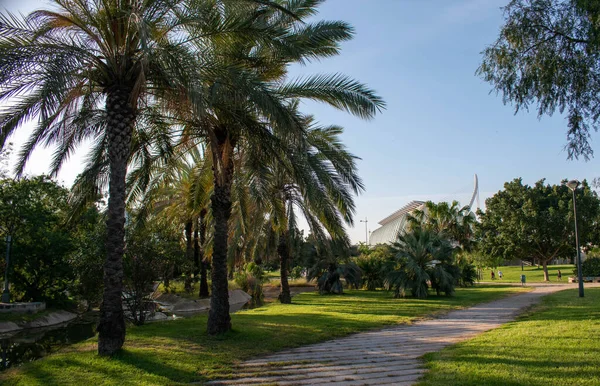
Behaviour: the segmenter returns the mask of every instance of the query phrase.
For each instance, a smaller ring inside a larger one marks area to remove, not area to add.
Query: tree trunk
[[[544,274],[544,281],[549,281],[549,275],[547,266],[547,262],[548,261],[544,260],[542,262]]]
[[[199,233],[199,222],[196,218],[194,229],[193,244],[194,253],[193,251],[194,258],[193,256],[194,262],[194,270],[193,274],[194,278],[194,282],[199,282],[200,264],[200,256]]]
[[[184,289],[187,294],[192,293],[192,281],[191,274],[192,269],[189,268],[193,262],[194,257],[193,242],[192,236],[193,222],[190,220],[188,220],[185,225],[186,247],[186,261],[184,273]]]
[[[98,355],[111,355],[121,349],[124,343],[126,330],[122,302],[123,270],[123,257],[125,242],[125,210],[126,176],[128,159],[130,152],[131,136],[135,119],[135,112],[131,102],[131,90],[116,87],[108,91],[106,101],[108,141],[108,151],[110,166],[109,193],[107,225],[107,254],[104,269],[104,288],[100,319],[97,329],[99,333],[98,344]]]
[[[277,249],[280,259],[281,290],[279,295],[279,299],[282,304],[291,304],[291,297],[289,285],[288,280],[288,264],[290,256],[290,252],[288,242],[288,236],[287,232],[281,232]]]
[[[212,293],[207,328],[209,334],[214,335],[226,332],[231,329],[231,319],[229,314],[228,281],[227,259],[228,253],[228,223],[231,213],[231,189],[233,177],[233,162],[231,153],[233,146],[229,141],[227,132],[223,129],[216,133],[217,139],[217,149],[212,149],[215,159],[213,163],[214,189],[211,198],[211,204],[214,223],[213,250],[211,275],[212,283]]]
[[[200,285],[199,295],[201,298],[205,298],[209,296],[209,292],[207,280],[207,270],[208,264],[204,252],[205,245],[206,239],[206,224],[204,220],[206,215],[206,211],[204,208],[201,212],[199,221],[200,227],[200,244],[201,248],[200,252],[201,254],[200,258],[201,262]]]

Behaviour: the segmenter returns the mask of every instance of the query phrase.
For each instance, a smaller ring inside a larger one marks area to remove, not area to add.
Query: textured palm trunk
[[[104,288],[100,319],[97,329],[99,333],[98,344],[98,354],[103,355],[111,355],[121,349],[124,343],[126,330],[122,302],[123,270],[123,257],[125,242],[124,237],[126,180],[127,164],[130,151],[131,138],[135,117],[135,111],[131,104],[130,90],[119,88],[114,88],[108,92],[106,101],[108,141],[108,149],[110,170],[106,249],[107,253],[104,269]]]
[[[204,252],[204,248],[206,240],[206,223],[204,219],[206,215],[206,210],[202,210],[200,216],[199,222],[200,230],[200,244],[201,248],[200,250],[201,254],[200,258],[201,262],[200,281],[200,285],[199,296],[202,298],[209,297],[209,292],[207,278],[207,270],[208,264],[205,257]]]
[[[211,198],[211,204],[214,223],[213,250],[211,275],[212,283],[212,293],[207,328],[209,334],[214,335],[226,332],[231,329],[231,320],[229,312],[228,283],[227,257],[228,253],[228,223],[231,213],[231,189],[233,178],[233,164],[230,152],[232,147],[228,141],[226,132],[222,131],[217,134],[217,148],[212,151],[218,159],[213,162],[214,180],[214,189]]]
[[[277,249],[280,259],[281,293],[280,291],[279,298],[280,302],[284,304],[291,304],[291,297],[288,279],[288,265],[290,257],[290,249],[288,243],[288,238],[286,232],[282,232],[279,237],[279,241]]]
[[[184,282],[184,289],[188,294],[193,292],[192,286],[191,269],[189,268],[193,262],[194,257],[193,242],[192,236],[193,222],[190,220],[188,220],[185,225],[186,247],[186,261],[184,275],[185,275]]]
[[[194,229],[193,244],[194,266],[194,270],[193,274],[194,278],[194,282],[199,282],[200,264],[200,256],[199,233],[199,224],[198,219],[196,219]]]

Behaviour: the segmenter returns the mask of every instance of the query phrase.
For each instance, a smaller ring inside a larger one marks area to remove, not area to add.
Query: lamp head
[[[577,189],[579,185],[580,184],[578,180],[569,180],[566,185],[573,191]]]

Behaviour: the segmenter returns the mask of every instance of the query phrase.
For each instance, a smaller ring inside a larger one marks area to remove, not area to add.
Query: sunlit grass
[[[499,267],[493,271],[497,274],[498,270],[501,270],[503,274],[503,279],[501,280],[496,277],[495,282],[520,283],[522,274],[526,274],[526,283],[538,283],[544,281],[544,274],[542,266],[539,268],[535,266],[524,266],[522,271],[521,266],[507,266]],[[550,282],[555,283],[560,283],[564,284],[568,283],[568,276],[573,276],[574,265],[549,265],[548,268]],[[491,281],[490,269],[483,270],[483,281]],[[558,282],[557,277],[558,270],[561,270],[562,276],[562,280]]]
[[[125,348],[122,353],[111,359],[97,357],[95,338],[41,360],[24,365],[0,376],[0,383],[13,384],[64,385],[70,384],[85,385],[109,384],[130,385],[157,385],[185,383],[227,377],[233,365],[240,361],[281,349],[313,343],[356,332],[388,325],[411,322],[418,318],[495,299],[525,290],[519,287],[490,286],[457,290],[455,297],[431,297],[425,300],[413,299],[393,299],[389,292],[349,291],[341,296],[322,296],[312,292],[296,295],[293,305],[270,304],[264,307],[232,314],[234,330],[224,336],[210,337],[206,335],[206,315],[186,319],[152,324],[146,326],[129,328]]]
[[[600,301],[600,288],[586,289],[585,298],[579,298],[576,290],[567,290],[550,295],[544,298],[541,304],[516,321],[463,343],[448,348],[440,352],[426,355],[427,364],[431,370],[420,385],[500,385],[504,386],[529,385],[600,385]]]

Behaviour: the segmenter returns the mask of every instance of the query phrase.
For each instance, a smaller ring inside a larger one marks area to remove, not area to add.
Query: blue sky
[[[342,54],[335,58],[292,69],[293,75],[342,72],[366,83],[384,97],[388,108],[373,120],[366,122],[322,105],[305,103],[302,110],[314,114],[322,124],[337,124],[346,127],[343,139],[350,151],[361,158],[358,168],[368,190],[357,198],[356,228],[348,230],[354,242],[364,240],[366,228],[357,220],[368,218],[368,229],[375,230],[377,222],[413,199],[451,200],[458,199],[464,203],[470,196],[474,173],[479,174],[481,202],[502,188],[504,182],[520,176],[529,184],[545,177],[549,183],[557,183],[564,178],[590,179],[599,175],[597,158],[590,161],[568,161],[563,148],[566,142],[566,123],[560,115],[538,119],[535,110],[514,115],[513,107],[503,105],[501,97],[489,93],[491,86],[475,76],[482,50],[496,39],[502,22],[502,7],[508,0],[327,0],[316,19],[339,19],[350,23],[357,30],[355,39],[343,44]],[[42,5],[42,1],[22,0],[0,0],[0,5],[25,13]],[[79,171],[80,151],[61,173],[58,178],[68,185]],[[46,171],[48,152],[40,151],[32,160],[29,170],[32,174]],[[23,141],[27,128],[12,140],[17,144]]]

